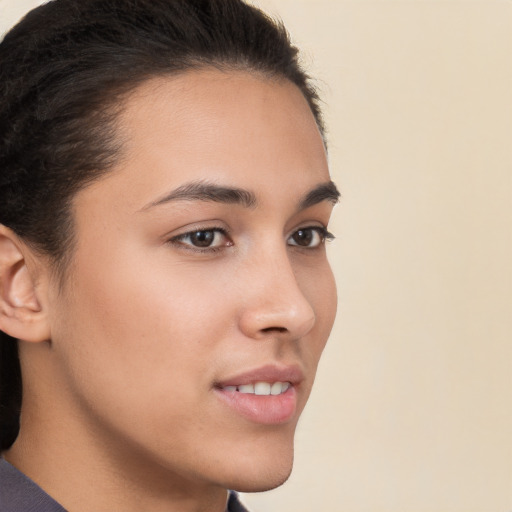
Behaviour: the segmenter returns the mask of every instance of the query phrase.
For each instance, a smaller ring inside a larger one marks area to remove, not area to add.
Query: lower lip
[[[297,395],[294,387],[292,386],[285,392],[279,395],[263,395],[247,394],[236,391],[225,391],[221,389],[214,390],[224,402],[242,416],[253,422],[268,425],[275,425],[288,422],[294,416],[296,409]]]

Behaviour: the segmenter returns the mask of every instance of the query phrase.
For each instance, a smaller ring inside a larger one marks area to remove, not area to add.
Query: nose
[[[287,254],[283,254],[279,256],[265,257],[258,260],[253,267],[251,274],[246,282],[250,283],[245,290],[239,321],[240,330],[250,338],[259,339],[275,336],[297,340],[308,334],[314,326],[316,320],[314,309],[302,291]]]

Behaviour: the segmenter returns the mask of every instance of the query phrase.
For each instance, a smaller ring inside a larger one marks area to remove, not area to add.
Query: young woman
[[[283,28],[241,0],[54,0],[32,11],[0,43],[0,330],[0,402],[1,412],[0,511],[243,511],[236,495],[227,490],[262,491],[283,484],[292,469],[294,431],[313,384],[317,365],[336,314],[335,284],[325,253],[328,220],[339,193],[329,178],[318,99]]]

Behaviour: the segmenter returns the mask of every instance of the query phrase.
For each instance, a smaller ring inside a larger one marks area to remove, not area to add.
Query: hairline
[[[24,240],[36,253],[48,258],[51,276],[57,280],[59,292],[63,291],[66,283],[69,279],[77,242],[74,209],[75,198],[79,192],[100,181],[123,162],[123,151],[126,141],[123,135],[122,121],[129,102],[142,88],[150,86],[157,88],[160,81],[178,78],[192,73],[217,70],[222,73],[240,73],[249,75],[267,82],[282,83],[289,83],[296,87],[306,102],[321,136],[326,152],[327,145],[323,126],[319,122],[304,91],[292,80],[282,73],[252,66],[247,62],[216,59],[209,61],[202,59],[193,59],[181,69],[149,73],[128,81],[121,82],[107,95],[107,99],[101,104],[106,120],[101,127],[112,131],[117,145],[114,151],[114,159],[103,169],[97,173],[90,179],[81,182],[79,186],[70,194],[64,206],[65,228],[62,247],[58,255],[51,255],[28,240]]]

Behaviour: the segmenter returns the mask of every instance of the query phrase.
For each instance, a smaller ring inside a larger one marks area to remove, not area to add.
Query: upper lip
[[[297,365],[277,365],[271,364],[252,369],[228,378],[222,380],[217,383],[217,387],[236,386],[258,382],[289,382],[294,385],[299,384],[304,378],[304,374],[301,368]]]

